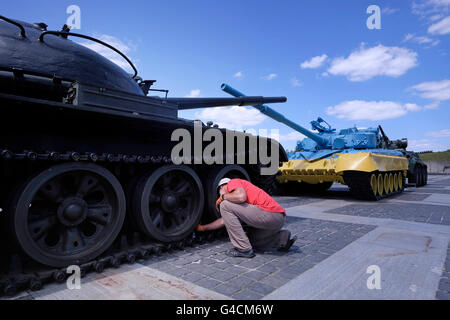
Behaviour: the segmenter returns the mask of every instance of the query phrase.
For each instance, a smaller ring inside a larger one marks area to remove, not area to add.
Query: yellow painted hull
[[[367,173],[376,172],[382,172],[401,171],[406,178],[409,162],[405,157],[387,155],[365,152],[357,153],[337,153],[328,159],[321,159],[313,161],[303,160],[290,160],[286,162],[279,168],[282,174],[278,176],[279,183],[285,183],[291,181],[304,182],[312,184],[316,184],[326,182],[336,182],[345,184],[343,177],[344,172],[349,171],[363,172]]]

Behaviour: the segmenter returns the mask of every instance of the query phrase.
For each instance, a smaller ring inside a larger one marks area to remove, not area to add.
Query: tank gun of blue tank
[[[284,124],[301,133],[309,138],[314,141],[318,145],[325,146],[329,143],[328,139],[312,132],[296,123],[288,119],[284,116],[273,109],[265,105],[261,104],[257,104],[252,106],[265,115],[279,122]],[[245,95],[237,90],[226,84],[222,84],[221,89],[226,92],[235,97],[246,97]]]

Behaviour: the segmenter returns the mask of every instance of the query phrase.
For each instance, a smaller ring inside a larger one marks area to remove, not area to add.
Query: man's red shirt
[[[227,185],[227,191],[230,192],[238,188],[242,188],[246,191],[247,198],[246,202],[250,204],[255,205],[265,211],[272,212],[277,212],[286,214],[284,209],[269,195],[263,190],[257,187],[249,182],[245,180],[239,179],[231,179]]]

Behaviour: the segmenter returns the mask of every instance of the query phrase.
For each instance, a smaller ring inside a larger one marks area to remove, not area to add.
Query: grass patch
[[[425,161],[450,161],[450,150],[442,152],[437,152],[421,154],[419,155],[422,160]]]

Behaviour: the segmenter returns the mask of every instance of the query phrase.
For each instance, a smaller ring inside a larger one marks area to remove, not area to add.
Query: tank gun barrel
[[[389,144],[391,141],[387,136],[384,131],[382,127],[381,126],[380,124],[378,127],[382,136],[382,137],[386,144]]]
[[[326,145],[328,142],[328,140],[314,133],[307,129],[288,119],[284,116],[271,108],[262,104],[253,105],[253,107],[257,109],[262,113],[275,120],[284,124],[301,133],[309,138],[313,140],[320,145]],[[221,89],[226,92],[233,96],[238,97],[245,97],[245,95],[230,86],[226,84],[222,84]]]
[[[231,106],[237,105],[240,106],[246,106],[257,105],[265,103],[279,103],[286,102],[287,98],[285,97],[272,97],[252,96],[247,97],[225,98],[171,98],[163,99],[167,102],[177,104],[179,110],[193,109],[214,107]]]
[[[380,131],[382,138],[385,143],[385,147],[391,149],[406,149],[408,146],[408,139],[406,138],[395,140],[390,140],[385,133],[380,124],[378,127]]]

